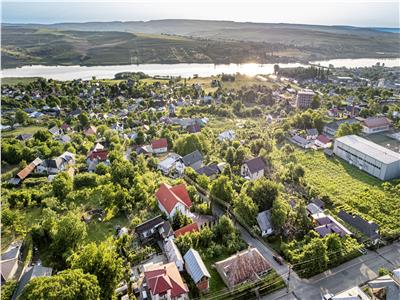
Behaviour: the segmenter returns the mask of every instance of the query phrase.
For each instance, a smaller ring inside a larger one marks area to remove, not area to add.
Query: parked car
[[[283,265],[284,260],[283,259],[281,256],[275,255],[273,257],[276,262],[280,265]]]
[[[334,295],[329,293],[328,293],[324,295],[323,294],[322,300],[331,300]]]

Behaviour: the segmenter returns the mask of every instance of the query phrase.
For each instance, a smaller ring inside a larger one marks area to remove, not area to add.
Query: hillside
[[[20,66],[28,64],[65,65],[75,64],[88,65],[100,65],[142,63],[240,63],[251,62],[266,63],[303,61],[338,58],[385,57],[400,57],[398,34],[382,32],[376,30],[341,26],[324,26],[277,24],[243,23],[220,21],[177,20],[161,20],[144,22],[67,23],[48,25],[2,25],[2,68]]]

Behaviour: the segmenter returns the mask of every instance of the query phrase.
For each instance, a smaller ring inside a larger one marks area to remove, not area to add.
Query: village
[[[280,69],[277,64],[274,76],[217,75],[210,78],[151,77],[141,73],[122,73],[112,80],[101,79],[64,81],[37,79],[2,85],[2,245],[1,266],[3,299],[35,299],[35,284],[51,286],[60,280],[67,283],[79,280],[90,282],[85,299],[97,299],[90,293],[96,293],[103,299],[225,299],[258,298],[284,294],[312,299],[307,293],[316,293],[320,299],[400,299],[399,213],[400,186],[400,70],[379,65],[357,69],[311,67],[307,69]],[[359,262],[374,255],[384,257],[384,263],[353,286],[341,281],[333,288],[315,285],[312,291],[301,286],[350,262]],[[31,281],[40,277],[44,281]]]

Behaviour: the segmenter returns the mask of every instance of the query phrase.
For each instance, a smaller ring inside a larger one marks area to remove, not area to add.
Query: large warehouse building
[[[370,141],[355,135],[348,135],[336,139],[334,146],[334,153],[351,164],[378,178],[382,180],[392,180],[390,179],[400,178],[400,154],[379,145]]]

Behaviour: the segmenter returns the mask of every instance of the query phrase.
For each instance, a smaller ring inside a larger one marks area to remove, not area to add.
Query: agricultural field
[[[384,237],[395,237],[400,235],[399,219],[400,211],[400,193],[393,189],[385,188],[383,182],[350,165],[344,161],[338,158],[327,158],[322,152],[316,151],[296,151],[296,157],[299,163],[303,165],[305,169],[305,180],[321,195],[327,195],[335,206],[335,210],[344,209],[350,212],[356,213],[369,220],[377,222],[381,227],[381,232]]]

